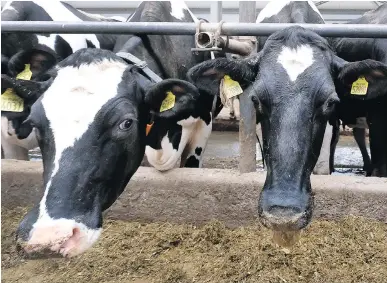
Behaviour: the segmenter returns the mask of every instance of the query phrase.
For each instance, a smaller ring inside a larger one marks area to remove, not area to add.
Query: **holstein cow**
[[[387,177],[387,89],[387,73],[385,69],[375,69],[371,77],[366,73],[362,83],[365,91],[361,93],[357,93],[350,88],[338,91],[341,101],[339,111],[339,118],[346,124],[353,124],[354,128],[354,136],[362,152],[364,164],[364,168],[368,175],[383,177]],[[330,40],[331,45],[340,57],[349,61],[356,61],[368,59],[376,60],[387,64],[387,39],[377,38],[335,38]],[[387,4],[384,4],[376,9],[368,12],[358,19],[348,22],[350,24],[387,24]],[[371,163],[366,149],[365,138],[365,128],[369,127],[370,137]],[[381,87],[378,92],[372,92],[368,85],[368,93],[366,84],[374,84],[375,80]],[[366,116],[366,120],[362,116]]]
[[[319,156],[326,126],[339,102],[335,84],[346,84],[354,82],[359,75],[365,74],[371,78],[368,90],[370,95],[377,95],[378,88],[383,86],[378,77],[387,67],[384,63],[368,60],[350,63],[336,56],[325,39],[313,32],[297,26],[284,29],[273,34],[267,39],[261,51],[255,56],[241,60],[233,60],[221,58],[201,63],[188,71],[189,80],[198,87],[200,91],[205,91],[214,95],[218,92],[221,79],[226,75],[239,82],[242,87],[250,92],[250,96],[256,107],[257,115],[262,126],[263,143],[267,169],[266,181],[259,197],[258,211],[262,223],[271,229],[285,231],[303,229],[310,221],[313,209],[313,197],[310,176]]]
[[[118,35],[86,34],[35,34],[13,33],[1,33],[2,43],[1,51],[2,67],[2,95],[6,90],[5,86],[10,85],[9,79],[15,78],[19,75],[26,80],[35,80],[58,62],[81,48],[92,47],[113,50]],[[13,91],[9,90],[2,97],[2,139],[1,143],[5,158],[28,160],[28,150],[37,147],[37,143],[34,130],[25,140],[19,138],[23,131],[30,131],[30,129],[24,129],[19,126],[28,115],[32,104],[36,101],[37,97],[32,95],[18,87]],[[66,3],[55,1],[32,2],[28,1],[12,1],[6,3],[1,13],[1,21],[117,21],[116,19],[106,18],[99,15],[93,16],[77,9]]]
[[[323,18],[318,9],[312,1],[271,1],[263,8],[257,17],[256,23],[310,23],[323,24],[324,22]],[[313,172],[316,174],[330,174],[331,170],[329,164],[333,169],[332,159],[329,154],[331,150],[330,146],[332,135],[333,126],[329,123],[327,123],[327,129],[324,137],[322,150]],[[257,48],[259,52],[264,47],[267,37],[257,37]],[[257,127],[257,137],[261,138],[261,132],[260,127]],[[257,122],[259,122],[259,117],[257,117]]]
[[[28,253],[41,253],[47,250],[65,256],[74,256],[85,251],[98,239],[102,229],[102,212],[112,205],[123,190],[140,164],[147,146],[148,159],[157,168],[165,169],[174,164],[179,156],[187,157],[186,166],[197,166],[205,148],[211,128],[214,95],[204,91],[199,93],[196,87],[189,83],[178,79],[168,79],[156,84],[136,66],[112,52],[100,49],[81,49],[68,57],[44,74],[45,81],[33,83],[19,80],[29,91],[43,94],[32,107],[31,113],[25,123],[36,128],[44,166],[44,195],[39,204],[26,215],[18,227],[16,238],[20,246]],[[189,68],[210,57],[209,52],[192,53],[190,48],[195,46],[194,36],[151,36],[125,36],[117,42],[116,51],[134,55],[146,61],[149,68],[164,78],[185,78]],[[129,21],[166,22],[191,22],[195,19],[182,1],[172,2],[142,2]]]

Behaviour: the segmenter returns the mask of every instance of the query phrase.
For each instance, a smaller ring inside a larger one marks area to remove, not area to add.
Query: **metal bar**
[[[8,21],[6,22],[1,22],[1,32],[48,33],[64,33],[103,34],[123,34],[180,35],[194,35],[196,31],[196,23],[190,23],[152,22],[133,22],[129,23],[109,22],[54,22],[40,21],[30,22]],[[275,32],[291,26],[300,26],[311,30],[323,36],[338,37],[366,38],[371,37],[387,38],[387,25],[347,24],[298,24],[258,23],[224,23],[222,27],[222,35],[245,36],[267,36]],[[202,23],[200,32],[215,32],[218,26],[218,23]],[[246,1],[240,1],[241,4]]]
[[[252,88],[249,87],[239,96],[240,104],[239,138],[240,146],[239,169],[241,173],[256,172],[256,114],[255,109],[253,103],[251,99],[249,99],[249,94]],[[239,22],[247,22],[254,23],[256,19],[255,11],[256,11],[256,1],[241,1],[239,4]]]
[[[222,1],[211,1],[210,12],[210,18],[212,22],[220,22],[222,19]]]

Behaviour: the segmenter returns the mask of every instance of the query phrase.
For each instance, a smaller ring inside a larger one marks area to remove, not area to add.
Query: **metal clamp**
[[[221,32],[221,28],[224,21],[221,21],[218,28],[215,33],[209,32],[200,32],[200,28],[202,23],[207,21],[200,19],[197,23],[196,27],[195,40],[195,48],[191,48],[191,51],[220,51],[223,49],[218,47],[219,45],[219,40]]]

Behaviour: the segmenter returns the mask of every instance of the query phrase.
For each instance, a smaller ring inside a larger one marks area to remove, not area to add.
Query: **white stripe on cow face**
[[[279,0],[275,1],[272,1],[267,4],[260,12],[258,16],[257,15],[256,23],[259,23],[263,21],[264,19],[269,18],[279,13],[284,7],[288,5],[291,1],[288,1]]]
[[[54,21],[73,21],[78,22],[83,21],[68,10],[63,4],[58,1],[40,1],[34,3],[43,8],[53,20]],[[96,35],[92,34],[59,34],[64,40],[68,42],[74,52],[82,48],[87,48],[86,40],[88,40],[94,44],[99,49],[100,45]],[[53,50],[55,50],[55,39],[57,34],[50,34],[49,38],[42,36],[38,36],[39,43],[44,44],[51,48]]]
[[[100,110],[109,100],[117,95],[117,88],[122,79],[122,76],[127,66],[123,62],[111,61],[106,59],[97,63],[81,65],[79,68],[77,67],[68,66],[58,70],[58,74],[51,86],[44,94],[42,101],[44,111],[54,138],[55,150],[53,169],[46,186],[44,195],[40,203],[39,221],[52,220],[48,214],[46,204],[47,195],[51,185],[51,181],[59,169],[59,161],[64,150],[70,147],[74,146],[75,142],[82,137],[94,120],[96,115]]]
[[[281,52],[278,57],[277,62],[281,64],[288,74],[291,80],[291,81],[295,81],[299,75],[303,73],[308,67],[312,65],[314,61],[313,58],[313,49],[308,45],[302,45],[294,49],[287,47],[283,47]]]

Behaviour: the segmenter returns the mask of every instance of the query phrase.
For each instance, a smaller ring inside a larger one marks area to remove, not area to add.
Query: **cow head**
[[[33,41],[29,42],[32,44],[27,48],[15,53],[15,50],[21,49],[17,46],[8,46],[9,41],[5,41],[5,46],[2,50],[2,95],[8,88],[13,89],[14,93],[20,97],[23,101],[23,109],[16,112],[10,109],[7,111],[2,111],[2,115],[12,122],[15,133],[17,137],[22,136],[25,130],[20,124],[28,117],[32,105],[38,98],[42,91],[35,91],[36,87],[32,81],[37,81],[42,80],[41,76],[45,74],[45,72],[56,64],[59,58],[54,51],[46,46],[40,45],[36,45],[32,48]],[[32,80],[30,82],[25,81],[22,83],[17,79],[21,73],[25,73],[29,72],[28,80]],[[25,84],[29,84],[30,87],[26,88]],[[43,86],[39,83],[39,87]]]
[[[188,73],[189,80],[199,88],[215,94],[219,92],[220,81],[227,75],[240,84],[249,94],[256,107],[257,117],[262,126],[265,160],[267,160],[267,173],[266,180],[259,199],[259,217],[266,226],[275,230],[296,230],[304,228],[310,221],[313,208],[313,195],[311,189],[310,175],[318,159],[327,122],[333,117],[335,106],[339,101],[334,82],[351,84],[361,74],[350,71],[360,67],[369,78],[372,90],[384,87],[379,82],[378,77],[385,73],[383,64],[373,61],[349,63],[335,56],[325,39],[310,31],[299,27],[291,27],[275,33],[269,37],[263,49],[256,56],[243,60],[232,60],[224,58],[204,62],[190,69]]]
[[[138,68],[128,64],[112,52],[99,49],[81,49],[61,62],[52,70],[47,73],[50,77],[51,83],[45,87],[39,100],[33,105],[31,113],[25,122],[36,128],[38,140],[42,153],[44,169],[44,194],[39,204],[26,215],[20,224],[17,233],[17,242],[29,253],[49,251],[67,256],[73,256],[81,253],[91,246],[99,236],[102,228],[102,212],[113,204],[139,166],[143,158],[146,144],[146,126],[153,120],[155,126],[159,121],[168,120],[174,122],[191,111],[199,94],[194,86],[187,82],[171,79],[155,84],[141,74]],[[160,112],[160,107],[168,95],[174,97],[165,111]]]

